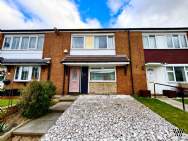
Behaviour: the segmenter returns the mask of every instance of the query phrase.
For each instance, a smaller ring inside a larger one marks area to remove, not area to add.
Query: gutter
[[[132,66],[133,68],[132,63],[132,56],[131,52],[132,54],[131,47],[130,35],[130,31],[128,29],[128,44],[129,52],[130,62],[130,66],[131,80],[132,92],[133,96],[135,94],[134,85],[133,72]]]

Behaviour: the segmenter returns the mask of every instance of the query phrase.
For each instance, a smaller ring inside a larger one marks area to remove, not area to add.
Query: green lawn
[[[9,99],[0,99],[0,107],[3,107],[8,106],[9,102]],[[17,104],[19,101],[18,99],[13,99],[12,102],[13,105]]]
[[[187,133],[188,133],[188,112],[185,112],[176,108],[173,107],[165,103],[153,98],[146,98],[134,96],[136,97],[133,97],[148,107],[156,113],[160,115],[161,117],[165,118],[165,119],[179,128],[184,129],[184,132]]]
[[[187,104],[188,104],[188,99],[184,99],[184,103]],[[182,103],[182,99],[176,99],[174,100],[178,101]]]

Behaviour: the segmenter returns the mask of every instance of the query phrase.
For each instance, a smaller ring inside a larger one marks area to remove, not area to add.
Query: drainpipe
[[[131,52],[132,54],[131,47],[130,35],[130,31],[128,29],[128,46],[129,50],[130,64],[130,68],[131,80],[132,92],[133,96],[135,94],[134,85],[133,73],[133,69],[131,68],[133,68],[132,63],[132,56]]]

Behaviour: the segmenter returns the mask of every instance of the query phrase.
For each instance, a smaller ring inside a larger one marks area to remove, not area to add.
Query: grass
[[[188,99],[184,99],[184,103],[187,104],[188,104]],[[182,103],[182,99],[174,99],[177,101]]]
[[[179,128],[184,129],[184,132],[187,133],[188,133],[188,112],[185,112],[176,108],[157,99],[149,98],[139,97],[135,96],[134,98],[141,102],[142,103],[153,111],[161,116],[174,125]]]
[[[0,99],[0,107],[3,107],[8,106],[9,102],[9,99]],[[17,99],[12,99],[12,105],[14,105],[18,103],[20,101]]]

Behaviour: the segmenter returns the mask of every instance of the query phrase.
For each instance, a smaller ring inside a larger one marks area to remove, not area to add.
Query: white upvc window
[[[186,66],[167,66],[166,69],[167,74],[168,78],[168,81],[171,82],[188,82],[188,67]]]
[[[151,34],[147,33],[149,34],[143,34],[143,45],[145,49],[173,49],[188,48],[188,44],[187,37],[186,33],[155,33]]]
[[[44,42],[44,35],[5,35],[4,41],[3,44],[3,48],[1,49],[6,50],[42,50]]]
[[[112,34],[86,34],[84,35],[72,35],[71,48],[76,49],[87,49],[85,48],[89,49],[85,46],[87,46],[86,41],[87,36],[92,36],[92,48],[88,48],[91,49],[114,49],[115,47],[114,35]]]
[[[41,67],[39,66],[17,66],[15,72],[14,81],[27,82],[27,81],[38,80],[40,79],[40,75]]]
[[[92,82],[116,82],[116,70],[113,66],[112,68],[90,68],[89,71],[89,81]]]

